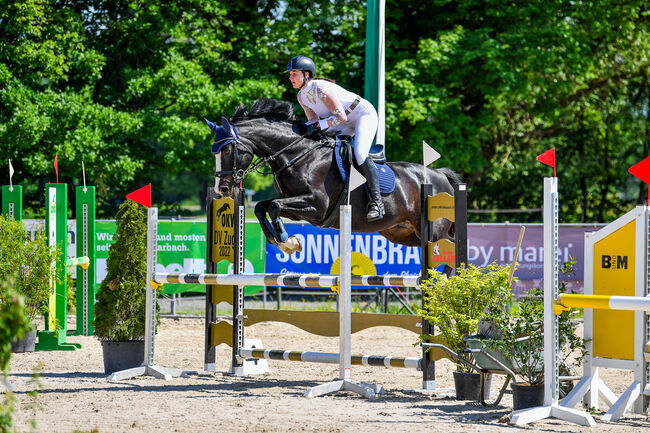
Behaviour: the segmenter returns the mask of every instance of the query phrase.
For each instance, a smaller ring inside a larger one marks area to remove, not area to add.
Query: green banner
[[[206,273],[206,223],[202,221],[160,221],[158,229],[158,241],[157,264],[156,272],[163,273]],[[245,244],[246,258],[245,273],[265,273],[265,257],[266,245],[259,223],[254,223],[246,223],[245,228],[246,246]],[[96,221],[97,281],[99,284],[107,274],[106,262],[116,229],[115,221]],[[165,284],[162,289],[164,294],[188,292],[205,292],[205,285],[189,285]],[[217,267],[218,273],[227,273],[232,272],[232,266],[229,262],[223,261]],[[246,294],[253,294],[263,290],[262,286],[246,287]]]

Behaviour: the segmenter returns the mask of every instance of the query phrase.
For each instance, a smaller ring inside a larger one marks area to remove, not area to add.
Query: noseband
[[[227,175],[233,175],[233,184],[238,184],[243,181],[244,177],[258,167],[256,164],[252,169],[237,169],[237,162],[240,151],[254,156],[253,152],[243,145],[243,143],[237,138],[221,145],[221,150],[228,145],[233,145],[233,168],[230,170],[225,170],[215,171],[215,176],[220,178]],[[213,147],[217,145],[217,141],[214,141]]]

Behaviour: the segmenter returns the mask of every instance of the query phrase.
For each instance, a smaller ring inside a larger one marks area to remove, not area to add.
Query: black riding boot
[[[366,183],[369,193],[369,199],[367,215],[367,220],[370,222],[378,220],[383,218],[385,211],[379,187],[379,181],[376,167],[373,161],[370,157],[367,157],[363,164],[360,167],[362,175],[366,178]]]

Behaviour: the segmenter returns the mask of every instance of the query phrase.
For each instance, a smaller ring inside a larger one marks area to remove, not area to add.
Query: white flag
[[[349,190],[350,192],[366,182],[366,180],[352,165],[350,168],[350,177]]]
[[[423,140],[422,144],[423,146],[423,158],[424,166],[427,166],[432,163],[439,159],[441,157],[440,153],[439,153],[431,147]]]
[[[13,167],[11,163],[11,161],[9,158],[9,169],[10,179],[11,179],[14,173],[14,171]]]

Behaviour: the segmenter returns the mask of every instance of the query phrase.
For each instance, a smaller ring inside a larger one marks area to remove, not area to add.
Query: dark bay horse
[[[289,103],[271,99],[260,99],[247,111],[245,106],[240,106],[230,120],[223,118],[221,127],[206,120],[216,135],[212,150],[216,157],[216,192],[224,196],[234,196],[235,188],[248,173],[263,163],[270,165],[274,178],[274,185],[279,194],[278,198],[258,202],[255,211],[267,240],[289,254],[301,249],[295,237],[289,238],[282,223],[282,217],[298,221],[306,221],[315,226],[339,228],[338,213],[339,198],[347,189],[336,165],[333,141],[314,134],[307,137],[304,123],[297,120]],[[352,230],[358,232],[378,232],[392,242],[409,246],[420,246],[420,185],[427,182],[433,185],[434,193],[445,192],[453,195],[453,184],[461,183],[459,177],[450,169],[426,169],[426,176],[422,165],[408,162],[389,163],[397,178],[394,192],[383,196],[386,212],[383,219],[370,223],[365,220],[367,197],[363,186],[351,191],[350,202],[352,209]],[[447,220],[437,220],[434,229],[434,240],[449,236],[451,223]]]

